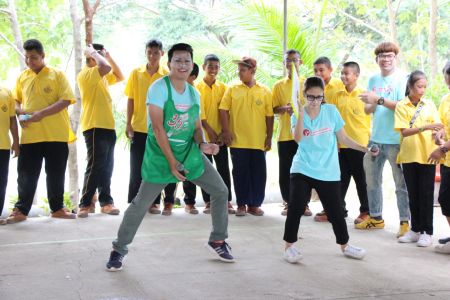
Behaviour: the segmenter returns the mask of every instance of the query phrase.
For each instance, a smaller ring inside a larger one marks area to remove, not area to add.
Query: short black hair
[[[443,69],[443,74],[446,75],[450,76],[450,61],[449,59]]]
[[[193,49],[189,44],[183,43],[179,43],[172,45],[168,52],[168,61],[171,62],[171,60],[175,51],[184,51],[189,52],[192,60],[193,58]]]
[[[28,39],[30,40],[26,40],[23,45],[24,50],[29,51],[35,50],[36,52],[40,54],[44,54],[44,48],[42,44],[39,40],[35,39]]]
[[[199,73],[199,67],[195,62],[193,65],[193,68],[189,76],[193,76],[198,77]]]
[[[328,68],[332,68],[332,65],[330,59],[327,57],[324,56],[317,58],[313,65],[323,64],[327,66]]]
[[[427,80],[425,73],[419,70],[415,70],[408,76],[406,88],[405,96],[409,96],[411,88],[413,88],[415,83],[421,79],[423,79]]]
[[[299,51],[295,49],[290,49],[285,52],[285,56],[287,56],[293,54],[298,54],[300,58],[301,56],[301,55]]]
[[[146,49],[149,48],[158,48],[159,50],[163,50],[163,46],[162,42],[158,39],[150,39],[146,44]]]
[[[93,43],[92,45],[95,50],[100,51],[104,50],[104,45],[102,44],[97,43]]]
[[[359,76],[360,72],[360,68],[359,64],[353,61],[348,61],[350,62],[345,62],[343,65],[343,67],[349,67],[354,69]]]
[[[204,58],[204,64],[206,65],[208,62],[213,61],[221,63],[220,62],[220,60],[218,56],[214,54],[207,54]]]

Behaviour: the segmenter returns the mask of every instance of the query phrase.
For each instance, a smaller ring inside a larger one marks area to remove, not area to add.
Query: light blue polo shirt
[[[392,101],[399,101],[405,98],[405,94],[407,78],[405,74],[401,70],[397,70],[391,75],[384,77],[378,74],[370,78],[368,84],[368,90],[373,91],[379,96]],[[389,109],[384,106],[378,104],[373,114],[372,135],[370,139],[373,142],[381,144],[400,144],[400,133],[394,130],[394,111]]]
[[[308,114],[304,112],[304,125],[303,136],[301,140],[298,144],[299,146],[296,155],[294,156],[290,173],[299,173],[318,180],[327,181],[341,181],[336,132],[340,130],[345,124],[335,105],[322,104],[319,115],[312,121]],[[297,121],[294,115],[291,116],[291,124],[294,128]]]

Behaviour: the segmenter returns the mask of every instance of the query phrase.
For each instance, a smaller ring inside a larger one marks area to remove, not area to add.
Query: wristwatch
[[[378,106],[379,105],[383,105],[385,101],[384,97],[380,97],[377,101]]]

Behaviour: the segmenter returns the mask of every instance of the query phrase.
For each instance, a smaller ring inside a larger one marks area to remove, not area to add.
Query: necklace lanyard
[[[420,113],[424,105],[424,103],[422,102],[420,102],[410,122],[409,123],[411,129],[413,125]]]

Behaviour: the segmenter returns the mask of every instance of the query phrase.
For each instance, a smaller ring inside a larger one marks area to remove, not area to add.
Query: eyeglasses
[[[185,66],[189,66],[193,63],[192,62],[191,60],[187,60],[175,59],[176,60],[172,60],[172,62],[175,66],[180,67]]]
[[[290,63],[293,62],[294,63],[299,62],[299,59],[286,59],[285,61],[286,63]]]
[[[379,59],[389,60],[389,61],[394,59],[397,56],[394,54],[378,54],[377,57]]]
[[[311,102],[316,101],[320,101],[321,103],[324,99],[324,96],[322,95],[320,96],[306,95],[306,99]]]

